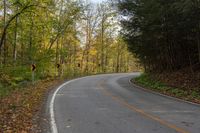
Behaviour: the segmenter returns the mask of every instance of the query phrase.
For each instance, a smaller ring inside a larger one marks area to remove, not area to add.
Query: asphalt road
[[[75,80],[62,86],[55,92],[52,98],[50,107],[51,113],[51,127],[54,133],[58,132],[59,133],[200,133],[200,106],[181,101],[146,91],[133,86],[129,81],[133,77],[138,75],[140,73],[134,73],[130,74],[114,74],[91,76]]]

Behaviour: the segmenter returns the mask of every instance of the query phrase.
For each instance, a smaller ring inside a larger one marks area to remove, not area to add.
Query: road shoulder
[[[163,88],[163,90],[153,86],[152,84],[152,86],[146,85],[140,82],[139,82],[135,80],[137,79],[133,78],[129,80],[129,82],[132,86],[143,90],[157,95],[163,96],[168,98],[173,99],[177,101],[186,102],[184,103],[192,104],[198,106],[200,106],[200,99],[196,99],[192,97],[192,96],[188,98],[189,97],[180,96],[175,93],[169,91],[169,90],[173,90],[174,89],[167,86],[163,86],[167,88]]]

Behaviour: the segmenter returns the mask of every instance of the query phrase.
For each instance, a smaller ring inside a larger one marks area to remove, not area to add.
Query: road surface
[[[131,74],[112,74],[92,76],[71,81],[60,87],[54,93],[51,100],[50,110],[51,120],[51,128],[53,133],[87,133],[200,133],[200,106],[188,103],[146,91],[133,86],[129,81],[132,78],[140,74],[138,73],[133,73]]]

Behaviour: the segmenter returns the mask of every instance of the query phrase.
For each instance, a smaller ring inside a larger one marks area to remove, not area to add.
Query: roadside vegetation
[[[174,96],[181,97],[187,99],[193,99],[195,102],[200,96],[200,15],[199,11],[200,7],[200,1],[196,0],[191,1],[187,0],[172,1],[168,0],[121,0],[117,2],[119,12],[121,16],[121,20],[122,32],[123,38],[128,45],[129,50],[139,59],[139,63],[143,66],[145,73],[147,73],[136,79],[137,82],[142,85],[168,94]]]
[[[132,54],[127,49],[127,45],[119,34],[119,26],[117,14],[117,10],[112,6],[110,2],[105,2],[97,4],[91,3],[88,1],[60,0],[56,1],[52,0],[2,0],[0,3],[0,97],[7,95],[14,89],[33,81],[33,71],[31,70],[33,65],[37,68],[34,71],[34,81],[52,78],[69,78],[100,73],[125,72],[129,72],[136,68],[135,62]]]
[[[120,27],[118,21],[117,10],[113,7],[111,2],[93,3],[88,1],[60,0],[1,0],[0,3],[0,132],[6,133],[15,132],[25,133],[30,131],[33,127],[31,120],[38,110],[45,95],[51,87],[64,79],[69,79],[82,76],[101,73],[125,72],[129,72],[137,69],[134,57],[132,53],[128,51],[127,45],[119,34]]]
[[[41,132],[41,129],[40,124],[38,120],[42,121],[47,123],[47,118],[41,118],[40,113],[42,110],[43,100],[47,100],[46,95],[50,90],[62,83],[62,81],[60,80],[54,80],[50,79],[48,80],[38,81],[34,86],[30,85],[25,86],[20,88],[16,88],[16,89],[11,91],[13,92],[11,93],[5,97],[0,99],[0,106],[1,104],[0,111],[0,133],[14,133],[12,132],[19,133],[28,133],[32,132],[34,133]]]
[[[159,80],[154,77],[153,77],[149,74],[146,73],[132,80],[132,82],[136,84],[145,88],[150,89],[157,92],[167,95],[175,97],[186,100],[197,103],[200,103],[200,97],[198,89],[194,88],[193,89],[179,88],[171,86],[169,84],[165,83],[160,80]]]

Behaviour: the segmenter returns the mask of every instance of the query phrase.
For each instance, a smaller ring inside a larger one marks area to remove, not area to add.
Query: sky
[[[90,1],[95,3],[99,3],[103,1],[106,1],[104,0],[90,0]]]

